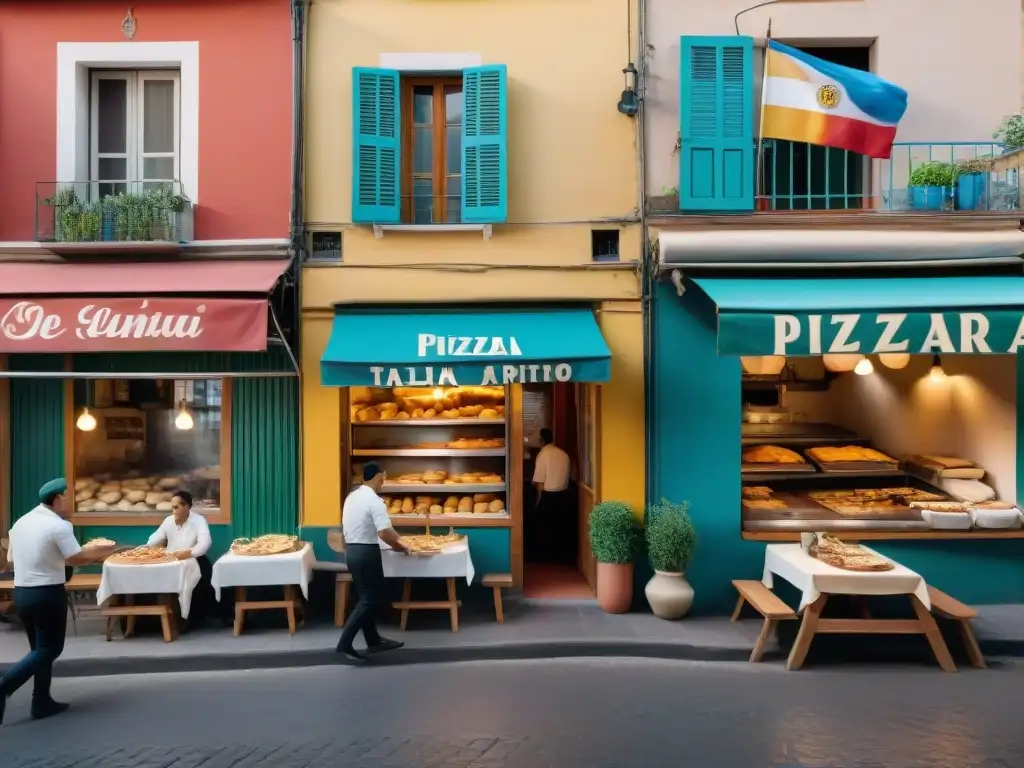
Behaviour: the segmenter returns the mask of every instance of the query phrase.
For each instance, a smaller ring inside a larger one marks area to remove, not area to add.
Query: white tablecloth
[[[307,543],[299,552],[264,556],[248,556],[226,553],[213,565],[212,582],[217,599],[220,600],[221,588],[259,586],[274,586],[299,585],[303,595],[308,600],[308,588],[316,558],[311,545]]]
[[[468,584],[471,584],[475,575],[475,570],[470,554],[468,540],[445,548],[441,553],[428,556],[420,556],[400,554],[382,546],[383,571],[386,578],[465,578]]]
[[[802,592],[799,610],[814,602],[821,594],[872,595],[886,595],[915,594],[927,608],[931,609],[926,582],[919,574],[893,561],[895,565],[893,570],[878,572],[863,572],[847,571],[827,564],[809,555],[800,544],[771,544],[766,546],[763,580],[764,585],[770,589],[773,585],[773,574],[791,583]]]
[[[101,605],[110,597],[116,595],[160,594],[174,594],[178,595],[181,617],[188,618],[192,593],[202,577],[199,566],[194,557],[187,560],[165,563],[140,565],[134,564],[116,564],[108,561],[104,562],[100,586],[97,591],[97,604]]]

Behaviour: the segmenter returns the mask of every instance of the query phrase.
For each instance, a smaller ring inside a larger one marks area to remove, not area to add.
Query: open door
[[[598,412],[599,390],[598,385],[577,383],[575,395],[575,417],[577,432],[575,464],[577,468],[579,540],[579,568],[591,589],[596,592],[596,560],[590,548],[588,530],[590,513],[594,505],[599,503],[597,474],[599,437],[598,422]]]

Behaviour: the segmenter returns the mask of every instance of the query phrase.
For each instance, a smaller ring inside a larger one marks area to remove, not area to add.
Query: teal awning
[[[517,384],[562,381],[604,382],[610,378],[610,351],[601,334],[594,314],[589,308],[507,309],[408,311],[347,308],[337,311],[328,344],[321,360],[321,379],[324,386],[423,386]]]
[[[819,279],[727,279],[699,278],[691,280],[717,305],[718,355],[782,355],[793,356],[838,353],[910,353],[1015,354],[1024,343],[1024,276]]]

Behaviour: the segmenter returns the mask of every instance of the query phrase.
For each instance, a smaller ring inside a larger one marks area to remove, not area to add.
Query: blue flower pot
[[[937,211],[942,210],[944,202],[952,197],[952,191],[949,187],[925,186],[909,186],[910,209],[925,211]]]
[[[114,215],[112,211],[104,211],[102,216],[101,233],[101,240],[107,242],[115,240],[114,223]]]
[[[955,200],[957,210],[969,211],[986,208],[985,199],[987,188],[987,174],[981,173],[960,175],[957,181]]]

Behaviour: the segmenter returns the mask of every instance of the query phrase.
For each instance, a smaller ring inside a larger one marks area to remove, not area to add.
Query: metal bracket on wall
[[[686,287],[684,283],[684,276],[681,270],[677,269],[673,269],[670,274],[671,280],[676,290],[677,294],[681,299],[686,291]]]
[[[481,232],[484,240],[488,241],[492,238],[493,224],[429,224],[425,225],[403,224],[386,225],[382,224],[373,224],[373,230],[375,238],[382,239],[385,231],[403,233],[441,233],[464,232]]]

